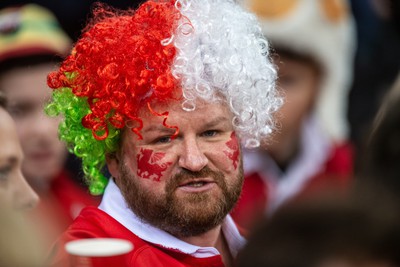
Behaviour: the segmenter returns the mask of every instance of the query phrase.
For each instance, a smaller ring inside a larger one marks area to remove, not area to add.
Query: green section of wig
[[[93,137],[92,131],[83,127],[81,122],[83,117],[91,112],[86,97],[78,97],[72,93],[71,87],[64,87],[53,90],[53,101],[47,105],[45,109],[47,115],[55,117],[61,115],[65,117],[59,126],[59,135],[60,139],[66,142],[69,152],[73,153],[78,157],[82,159],[82,165],[86,180],[92,195],[99,195],[103,193],[108,180],[101,171],[105,165],[105,157],[106,153],[111,153],[117,150],[120,134],[120,130],[116,129],[112,126],[108,125],[109,134],[107,138],[101,141],[97,140]]]

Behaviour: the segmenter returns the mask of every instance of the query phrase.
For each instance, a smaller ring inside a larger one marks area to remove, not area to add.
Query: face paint
[[[165,153],[158,152],[154,153],[154,151],[150,149],[143,149],[143,147],[137,155],[137,175],[142,178],[147,179],[152,179],[155,181],[159,182],[162,176],[162,174],[173,162],[162,162],[162,160],[165,156]]]
[[[234,132],[231,133],[230,139],[226,144],[229,149],[229,151],[224,151],[225,155],[229,157],[228,158],[232,160],[235,171],[237,168],[239,157],[239,146],[237,138]]]

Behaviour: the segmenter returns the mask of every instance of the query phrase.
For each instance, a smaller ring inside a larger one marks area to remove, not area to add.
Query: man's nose
[[[180,153],[179,162],[179,166],[182,168],[195,172],[202,170],[208,163],[208,159],[204,153],[199,146],[197,141],[196,138],[188,138],[185,140],[183,140],[182,147]]]

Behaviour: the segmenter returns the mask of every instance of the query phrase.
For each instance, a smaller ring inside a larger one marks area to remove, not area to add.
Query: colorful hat
[[[355,26],[346,0],[241,0],[243,4],[256,14],[260,21],[263,32],[271,43],[271,47],[282,48],[313,57],[324,69],[323,87],[316,108],[316,114],[321,127],[330,137],[339,142],[345,140],[348,135],[348,123],[346,118],[347,100],[348,92],[352,78],[354,53],[355,53]]]
[[[55,17],[49,10],[34,4],[29,4],[19,7],[11,7],[0,10],[0,62],[7,59],[32,55],[46,54],[64,56],[70,51],[71,45],[71,40],[62,30]]]

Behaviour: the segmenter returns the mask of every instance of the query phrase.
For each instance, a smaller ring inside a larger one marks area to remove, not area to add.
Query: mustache
[[[178,186],[181,183],[188,180],[192,179],[209,177],[213,179],[219,185],[224,182],[224,176],[221,172],[215,171],[214,171],[206,165],[202,170],[195,172],[188,170],[184,169],[182,170],[178,173],[174,175],[170,181],[174,186]]]

